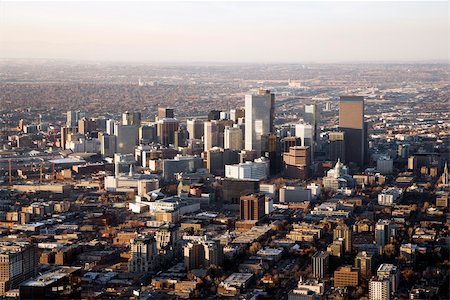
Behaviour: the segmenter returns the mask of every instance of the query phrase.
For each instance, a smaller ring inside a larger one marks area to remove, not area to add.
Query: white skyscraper
[[[390,285],[389,280],[377,279],[373,278],[375,279],[370,280],[369,285],[369,299],[372,300],[390,300]]]
[[[320,112],[316,104],[313,104],[309,105],[305,105],[305,121],[313,126],[313,139],[315,143],[318,143],[320,139]]]
[[[224,132],[224,147],[225,149],[238,150],[242,150],[242,132],[240,128],[236,127],[232,127],[226,126]]]
[[[295,136],[301,139],[301,146],[308,146],[312,147],[314,134],[313,131],[313,126],[310,124],[301,123],[295,125]]]
[[[259,153],[261,153],[261,136],[273,132],[273,125],[275,101],[275,95],[267,90],[260,90],[255,94],[245,96],[245,150],[255,150]]]

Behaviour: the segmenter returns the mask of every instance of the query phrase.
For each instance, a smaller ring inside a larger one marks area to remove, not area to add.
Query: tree
[[[387,257],[393,257],[391,256],[395,255],[395,253],[396,249],[394,244],[387,244],[384,248],[384,252]]]
[[[256,254],[262,247],[260,243],[258,242],[253,242],[248,251],[252,255]]]

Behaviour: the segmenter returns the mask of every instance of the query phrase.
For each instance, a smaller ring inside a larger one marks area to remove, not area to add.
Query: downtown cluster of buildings
[[[177,119],[177,108],[159,107],[154,118],[144,119],[139,110],[123,112],[120,119],[89,115],[87,111],[67,111],[64,124],[52,124],[39,118],[34,122],[19,121],[16,127],[7,129],[0,158],[2,178],[0,225],[1,243],[0,296],[41,299],[54,298],[116,298],[157,299],[235,297],[254,299],[277,298],[294,300],[363,298],[371,300],[445,298],[448,294],[448,213],[449,189],[448,150],[449,132],[426,132],[411,135],[387,116],[372,114],[369,123],[365,115],[367,103],[364,96],[341,96],[337,101],[337,113],[329,101],[306,104],[299,120],[281,122],[278,117],[275,93],[264,89],[258,89],[244,96],[244,107],[223,111],[211,110],[206,117]]]

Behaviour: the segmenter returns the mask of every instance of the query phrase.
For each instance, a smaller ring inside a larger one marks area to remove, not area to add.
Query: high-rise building
[[[81,134],[86,134],[95,130],[96,130],[96,124],[94,120],[88,119],[85,116],[78,121],[78,132]]]
[[[156,125],[152,124],[153,125],[144,125],[138,128],[138,136],[140,143],[148,144],[149,143],[156,142],[157,140],[157,130]]]
[[[345,162],[345,134],[342,130],[337,132],[330,132],[328,135],[328,157],[332,162],[336,162],[339,158],[342,162]]]
[[[177,132],[179,128],[179,123],[177,119],[171,118],[163,118],[158,120],[157,125],[157,133],[158,139],[160,144],[167,147],[167,146],[175,144],[175,132]]]
[[[184,262],[187,270],[197,269],[203,266],[204,259],[205,255],[204,250],[204,246],[200,243],[196,241],[191,241],[193,242],[190,242],[185,245],[183,250],[184,254]]]
[[[116,141],[117,137],[114,135],[110,135],[102,132],[98,134],[98,137],[100,141],[100,150],[101,154],[105,157],[113,157],[116,152]]]
[[[305,113],[304,118],[306,122],[312,125],[313,129],[313,137],[314,145],[315,147],[320,140],[320,112],[318,107],[315,103],[310,105],[305,105]]]
[[[86,116],[86,113],[78,110],[76,111],[67,111],[66,122],[66,127],[77,127],[78,123],[78,121],[82,118]]]
[[[310,176],[310,165],[311,167],[310,158],[311,158],[310,153],[310,147],[306,146],[307,147],[301,146],[294,146],[296,147],[291,147],[287,153],[283,153],[283,159],[285,167],[284,169],[284,173],[286,177],[299,179],[304,180],[308,179]]]
[[[122,125],[127,125],[140,126],[141,124],[141,113],[139,112],[131,112],[127,111],[122,114]]]
[[[114,131],[117,125],[116,125],[118,122],[112,119],[108,119],[106,122],[106,133],[108,133],[110,135],[115,135],[115,133]]]
[[[379,219],[375,226],[375,240],[377,245],[383,247],[390,241],[391,233],[392,229],[392,225],[391,221],[387,220]]]
[[[224,132],[224,147],[225,149],[238,150],[242,150],[243,139],[243,135],[241,129],[237,127],[234,127],[226,126]]]
[[[245,150],[255,150],[259,155],[261,152],[261,137],[270,133],[273,133],[273,126],[275,103],[275,95],[268,90],[260,90],[255,94],[245,96]]]
[[[307,146],[312,147],[313,144],[314,132],[313,126],[310,124],[301,123],[295,125],[295,136],[299,138],[301,142],[301,146]]]
[[[211,110],[208,114],[208,121],[215,120],[220,120],[220,116],[221,112],[220,110]]]
[[[329,265],[329,253],[322,251],[318,251],[313,254],[312,259],[312,269],[313,277],[320,279],[324,278],[328,273]]]
[[[240,197],[240,216],[242,220],[260,220],[265,214],[265,194],[261,193],[256,194],[251,194]]]
[[[170,118],[174,118],[174,109],[172,108],[159,107],[158,110],[158,119]]]
[[[238,123],[238,120],[245,117],[245,110],[241,108],[239,109],[231,109],[230,112],[230,121],[231,119],[234,123]]]
[[[131,256],[129,262],[129,272],[150,272],[155,270],[158,266],[158,259],[157,244],[154,236],[150,235],[140,235],[132,240],[131,245]]]
[[[194,119],[190,120],[187,120],[187,130],[189,134],[189,139],[201,139],[204,133],[204,128],[203,121],[198,119]]]
[[[206,160],[207,164],[207,168],[210,173],[214,175],[223,177],[225,173],[225,165],[234,164],[239,163],[239,154],[236,150],[225,149],[214,147],[206,152],[207,159]]]
[[[214,120],[210,121],[208,121],[204,123],[204,151],[207,151],[214,147],[219,146],[219,128],[218,121]]]
[[[337,269],[334,273],[334,287],[337,288],[342,288],[351,286],[354,287],[358,286],[359,282],[359,272],[358,268],[353,267],[349,265],[350,266],[342,266]]]
[[[390,283],[390,289],[391,293],[394,293],[398,291],[400,279],[400,271],[398,267],[392,264],[388,264],[384,263],[386,264],[382,264],[378,267],[377,274],[378,279],[384,280],[388,280]]]
[[[293,136],[289,136],[291,137],[286,137],[282,139],[281,140],[281,148],[283,153],[285,152],[289,152],[289,148],[297,146],[301,146],[301,142],[300,138]]]
[[[369,281],[369,300],[390,300],[391,298],[390,293],[391,295],[389,280],[386,280],[374,278]]]
[[[360,168],[364,166],[366,162],[367,153],[366,153],[368,145],[367,144],[368,140],[367,133],[367,126],[364,121],[364,96],[340,96],[339,117],[339,127],[345,134],[345,161],[347,164],[352,163],[356,164]]]
[[[36,275],[38,263],[37,250],[35,246],[27,242],[0,242],[0,296],[5,296],[6,292],[12,289],[18,288],[20,283]]]
[[[186,244],[183,249],[184,257],[184,262],[187,270],[197,269],[197,268],[213,266],[221,266],[223,263],[223,247],[219,241],[208,240],[205,238],[200,238],[191,241]]]
[[[352,251],[352,233],[351,228],[349,228],[346,224],[342,223],[341,222],[333,231],[333,239],[335,240],[340,238],[344,239],[344,250],[347,254],[348,253]]]
[[[126,125],[116,124],[114,131],[116,136],[117,136],[116,141],[116,149],[118,153],[127,154],[134,154],[137,137],[137,133],[136,126],[132,125]]]
[[[355,259],[355,265],[359,270],[361,277],[366,279],[371,278],[373,269],[374,267],[374,258],[372,254],[367,252],[368,251],[362,251],[357,254],[357,255]]]

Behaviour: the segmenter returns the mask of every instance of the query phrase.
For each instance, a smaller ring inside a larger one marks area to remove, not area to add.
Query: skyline
[[[356,62],[448,62],[449,43],[448,2],[425,3],[421,2],[286,2],[281,4],[269,2],[182,2],[178,3],[146,2],[97,2],[93,3],[79,2],[50,3],[46,2],[23,3],[1,2],[0,7],[0,41],[4,46],[0,54],[0,59],[40,59],[120,62],[171,63],[333,63]]]

